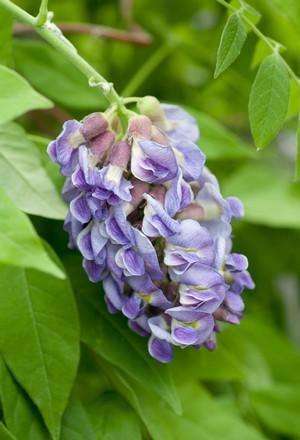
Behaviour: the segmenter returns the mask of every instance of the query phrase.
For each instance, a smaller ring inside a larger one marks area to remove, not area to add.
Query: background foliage
[[[281,55],[295,72],[300,72],[300,5],[298,0],[248,0],[261,15],[248,7],[243,12],[248,20],[233,12],[220,36],[228,18],[228,9],[213,0],[136,0],[133,12],[134,21],[152,36],[152,43],[147,46],[76,34],[69,37],[85,57],[124,94],[155,95],[162,101],[183,104],[198,118],[201,130],[201,147],[207,155],[209,166],[220,176],[225,195],[238,195],[246,206],[245,220],[234,229],[236,250],[248,255],[257,290],[246,295],[246,316],[239,328],[226,326],[219,338],[219,347],[215,352],[179,350],[171,366],[160,365],[148,356],[144,340],[130,332],[123,317],[109,315],[103,302],[100,287],[89,283],[80,267],[80,259],[67,249],[67,238],[62,229],[65,207],[59,197],[61,178],[46,156],[47,139],[56,136],[63,121],[70,116],[80,118],[89,112],[104,108],[105,102],[80,73],[35,35],[16,32],[12,40],[12,18],[0,9],[0,353],[1,439],[132,440],[146,438],[161,439],[238,439],[300,439],[300,277],[300,185],[294,177],[300,170],[296,149],[296,136],[300,99],[299,87],[286,70]],[[90,22],[125,29],[130,25],[130,17],[123,13],[119,2],[110,0],[51,0],[56,22]],[[265,41],[252,32],[249,22],[257,26],[263,34],[280,43],[273,55]],[[37,13],[37,0],[21,0],[16,3],[32,13]],[[257,151],[255,147],[265,147],[271,141],[269,148]],[[127,12],[131,2],[123,1]],[[233,9],[240,3],[232,1]]]

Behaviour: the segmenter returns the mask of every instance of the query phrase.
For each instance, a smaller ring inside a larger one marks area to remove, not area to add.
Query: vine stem
[[[278,44],[275,44],[258,29],[255,24],[252,23],[250,19],[249,19],[243,14],[241,14],[241,17],[249,26],[259,39],[260,39],[271,49],[273,53],[278,53]],[[290,66],[282,56],[280,55],[281,58],[286,68],[290,75],[295,81],[298,85],[300,88],[300,79],[295,73]],[[239,10],[243,8],[242,3],[241,4],[241,8],[236,8],[224,0],[216,0],[218,3],[222,5],[229,10],[235,13],[239,11]]]
[[[9,0],[0,0],[0,5],[7,10],[17,19],[23,23],[29,25],[35,29],[37,33],[75,66],[79,70],[86,76],[89,82],[90,86],[99,88],[110,104],[111,103],[116,105],[121,112],[126,115],[128,111],[124,105],[122,98],[116,92],[112,83],[108,82],[104,77],[83,58],[78,54],[77,50],[70,41],[66,39],[58,27],[48,19],[49,15],[47,8],[47,1],[42,0],[40,11],[37,17],[31,15],[21,8]],[[45,10],[47,15],[46,22],[45,19]]]

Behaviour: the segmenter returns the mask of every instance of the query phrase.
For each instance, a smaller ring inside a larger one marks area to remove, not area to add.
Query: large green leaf
[[[123,372],[108,367],[106,371],[114,385],[119,391],[131,404],[137,411],[147,428],[151,436],[155,440],[180,440],[184,438],[186,440],[213,440],[220,438],[227,440],[239,440],[242,438],[246,440],[262,440],[265,438],[261,434],[230,411],[225,410],[222,406],[217,403],[196,383],[186,385],[178,387],[183,405],[183,412],[182,416],[174,414],[164,403],[164,402],[148,390],[127,377]]]
[[[59,168],[56,164],[51,161],[47,152],[47,147],[51,140],[50,139],[35,135],[28,135],[28,137],[35,145],[39,149],[42,165],[48,175],[59,193],[60,195],[65,179],[65,177],[60,173]]]
[[[245,319],[240,328],[241,336],[240,345],[243,345],[243,341],[247,340],[251,340],[254,345],[260,350],[269,367],[273,380],[283,382],[290,382],[300,385],[300,350],[296,347],[282,334],[272,324],[263,322],[262,319],[252,319]]]
[[[209,115],[191,108],[186,108],[196,119],[200,128],[200,139],[199,143],[200,147],[206,155],[209,160],[237,160],[255,157],[255,150],[248,144]]]
[[[217,54],[217,61],[214,76],[216,78],[232,64],[236,59],[239,55],[244,44],[246,40],[247,34],[244,25],[243,21],[238,13],[233,13],[229,18],[223,30],[220,43]]]
[[[46,109],[52,107],[52,103],[33,89],[27,81],[14,71],[4,66],[0,66],[0,125],[16,118],[30,110],[37,109]]]
[[[156,393],[161,399],[165,401],[178,413],[181,411],[180,401],[173,383],[168,366],[160,364],[150,357],[148,353],[146,343],[144,339],[132,332],[128,327],[124,318],[119,315],[110,315],[103,298],[103,292],[100,287],[91,284],[81,269],[80,258],[73,257],[65,261],[78,301],[78,308],[80,312],[81,330],[81,337],[84,342],[98,354],[112,364],[122,369],[129,375],[141,383],[147,384],[148,388]]]
[[[246,367],[244,361],[236,355],[235,351],[230,348],[236,338],[231,329],[227,329],[219,335],[217,349],[212,352],[203,349],[199,351],[190,349],[182,350],[177,350],[175,358],[172,362],[171,367],[177,382],[183,383],[187,381],[209,380],[218,381],[244,381],[246,377]]]
[[[16,440],[16,439],[8,430],[2,422],[0,422],[0,436],[1,440]]]
[[[8,124],[10,125],[0,127],[0,184],[20,209],[28,213],[50,218],[59,219],[63,219],[66,214],[66,207],[48,173],[44,166],[43,159],[38,149],[34,144],[27,136],[24,130],[16,124]]]
[[[65,277],[64,272],[50,259],[45,250],[40,239],[36,233],[30,221],[26,215],[17,209],[10,199],[6,195],[0,187],[0,237],[1,241],[0,252],[0,263],[5,264],[11,264],[17,266],[28,268],[34,268],[61,278]]]
[[[75,376],[79,357],[79,329],[77,313],[71,288],[67,280],[62,281],[34,270],[26,270],[10,266],[1,266],[0,273],[0,350],[11,371],[39,409],[54,439],[58,439],[61,418],[64,411]]]
[[[245,208],[245,220],[250,222],[262,224],[275,227],[283,227],[300,228],[300,201],[299,192],[294,184],[291,183],[291,178],[278,170],[264,164],[251,163],[242,167],[223,184],[224,194],[229,195],[234,195],[240,198],[244,204]]]
[[[251,425],[243,421],[238,415],[238,413],[234,413],[221,405],[209,395],[203,387],[194,384],[191,384],[180,387],[180,394],[183,404],[185,417],[196,426],[201,426],[201,429],[209,434],[210,438],[215,439],[219,438],[231,440],[237,440],[241,439],[246,440],[262,440],[266,438]]]
[[[263,349],[255,344],[251,339],[246,332],[242,332],[245,322],[243,321],[240,327],[228,326],[218,335],[217,348],[213,353],[203,349],[199,350],[178,350],[175,358],[171,366],[176,383],[185,384],[197,383],[200,380],[218,382],[226,381],[242,383],[250,388],[269,385],[272,381],[272,377],[271,370],[263,354]]]
[[[1,7],[0,12],[0,64],[9,65],[12,59],[12,28],[13,22],[12,15],[7,11]]]
[[[265,58],[259,69],[251,90],[249,104],[249,113],[251,129],[257,148],[264,148],[277,134],[283,125],[288,109],[289,102],[290,82],[289,75],[283,60],[279,54],[272,54]]]
[[[118,394],[112,391],[107,391],[101,395],[98,399],[90,404],[88,408],[89,415],[92,421],[96,434],[96,440],[141,440],[142,438],[139,419],[137,415],[124,399]]]
[[[269,388],[255,391],[252,392],[250,396],[251,402],[260,419],[267,427],[275,432],[298,438],[300,431],[300,420],[299,416],[300,404],[300,386],[291,385],[277,384]]]
[[[50,438],[39,414],[37,410],[21,388],[14,379],[2,359],[0,362],[0,395],[4,416],[5,422],[11,433],[16,436],[17,439],[28,440],[46,440]]]
[[[14,48],[16,67],[41,93],[58,103],[64,106],[81,110],[87,110],[103,108],[106,104],[106,100],[101,96],[97,90],[89,87],[87,79],[62,56],[58,56],[56,51],[44,43],[32,40],[22,41],[15,41]]]
[[[62,422],[62,427],[60,440],[97,440],[95,432],[87,411],[79,400],[72,398],[65,412]]]

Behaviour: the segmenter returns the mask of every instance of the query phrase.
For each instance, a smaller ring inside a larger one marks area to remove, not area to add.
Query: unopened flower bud
[[[134,177],[131,181],[133,187],[131,190],[132,201],[124,206],[124,210],[127,216],[131,213],[136,209],[143,199],[145,193],[148,193],[149,189],[149,184],[145,182],[139,180],[135,178]]]
[[[167,130],[171,128],[166,117],[165,118],[165,113],[158,99],[152,96],[145,96],[139,100],[137,105],[139,110],[141,114],[145,115],[150,118],[153,123],[163,130]]]
[[[131,148],[129,144],[125,141],[120,141],[115,144],[112,149],[110,153],[109,159],[109,163],[124,169],[126,168],[129,161],[131,152]]]
[[[138,115],[133,117],[132,117],[129,122],[128,131],[128,136],[131,137],[135,137],[139,139],[150,139],[151,137],[151,129],[152,125],[151,120],[147,117],[142,115]]]
[[[106,119],[102,113],[96,112],[98,113],[93,113],[85,118],[82,123],[81,132],[84,138],[88,141],[103,133],[107,130],[108,126],[108,123]]]
[[[151,140],[152,140],[162,145],[166,146],[169,144],[169,140],[167,136],[159,129],[154,125],[152,125],[151,130]]]
[[[89,143],[90,147],[90,151],[92,152],[95,157],[96,163],[102,159],[107,151],[110,149],[113,144],[115,139],[115,135],[111,131],[107,131],[93,138]]]

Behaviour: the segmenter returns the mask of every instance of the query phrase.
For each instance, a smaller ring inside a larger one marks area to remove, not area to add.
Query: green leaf
[[[300,402],[300,386],[280,384],[276,384],[268,389],[264,389],[253,392],[250,395],[251,402],[260,419],[270,429],[278,433],[298,438],[300,431],[300,420],[299,416]]]
[[[296,116],[299,114],[300,110],[300,89],[299,85],[295,80],[294,78],[291,78],[290,85],[290,90],[289,107],[288,111],[287,118],[291,118]]]
[[[10,266],[1,266],[0,274],[0,350],[8,366],[17,380],[22,386],[39,409],[48,428],[52,435],[53,439],[57,439],[59,434],[61,418],[66,406],[76,373],[79,356],[79,331],[78,318],[75,303],[70,285],[67,280],[59,280],[50,276],[34,270],[26,270]]]
[[[300,369],[300,352],[298,348],[293,346],[291,342],[283,335],[270,323],[266,323],[260,320],[252,318],[245,319],[240,328],[241,335],[243,335],[241,343],[242,345],[244,340],[251,340],[256,347],[260,350],[269,366],[273,380],[284,382],[288,382],[300,385],[300,377],[299,373]]]
[[[232,327],[227,327],[218,335],[217,348],[214,352],[186,350],[177,350],[175,358],[171,366],[176,384],[183,384],[198,383],[200,380],[217,382],[239,382],[248,387],[259,387],[269,385],[272,380],[271,370],[266,360],[263,355],[263,349],[255,344],[243,329],[245,325],[245,319],[239,329]]]
[[[229,3],[237,9],[241,9],[241,6],[243,7],[242,11],[240,11],[244,17],[245,17],[252,22],[251,23],[255,25],[260,21],[261,17],[261,13],[244,1],[242,2],[242,6],[240,0],[233,0]],[[244,22],[245,27],[247,31],[251,30],[251,26],[247,23]]]
[[[183,405],[183,416],[176,415],[159,399],[147,389],[134,382],[134,380],[128,378],[124,373],[117,370],[107,368],[107,373],[110,377],[113,384],[118,390],[131,404],[137,411],[147,428],[151,436],[155,440],[179,440],[184,438],[186,440],[214,440],[218,438],[225,440],[262,440],[264,439],[263,435],[250,426],[245,423],[230,411],[225,410],[222,406],[213,401],[207,393],[197,384],[191,384],[178,387]]]
[[[90,404],[88,408],[89,415],[95,430],[97,440],[119,440],[120,438],[123,440],[140,440],[142,439],[140,422],[138,416],[123,398],[115,392],[111,391],[107,391],[101,395],[98,399]]]
[[[89,418],[88,413],[80,401],[72,398],[65,412],[62,423],[62,427],[60,440],[97,440],[97,438],[92,424]]]
[[[257,148],[264,148],[278,133],[284,123],[288,108],[289,101],[290,85],[289,75],[282,59],[279,54],[268,55],[261,65],[251,89],[249,104],[249,113],[251,129]]]
[[[46,440],[50,438],[48,433],[38,412],[28,397],[15,380],[2,359],[0,360],[0,394],[5,422],[12,434],[16,436],[17,439],[30,440]]]
[[[10,199],[6,195],[0,187],[0,236],[1,240],[0,253],[0,263],[13,265],[28,268],[34,268],[53,275],[60,278],[64,278],[65,274],[49,257],[46,252],[28,217],[16,208]]]
[[[16,41],[14,44],[14,52],[16,65],[16,69],[33,84],[36,89],[54,101],[63,106],[85,111],[93,109],[105,108],[107,104],[106,100],[102,97],[96,89],[89,87],[87,79],[74,67],[64,57],[58,56],[56,51],[44,43],[32,40],[25,41]]]
[[[206,351],[182,350],[177,350],[175,358],[172,362],[171,366],[176,382],[181,383],[188,381],[210,380],[217,381],[241,381],[245,380],[246,374],[246,369],[241,358],[240,360],[230,348],[233,344],[231,332],[230,333],[227,328],[220,336],[218,339],[218,348],[213,352]]]
[[[180,387],[180,395],[182,399],[184,410],[184,414],[186,418],[197,426],[199,424],[202,430],[208,433],[211,439],[217,439],[219,438],[231,440],[237,440],[241,439],[246,440],[266,440],[264,436],[252,426],[243,421],[238,415],[228,410],[211,397],[207,391],[202,386],[198,386],[194,384],[191,384]]]
[[[56,164],[51,161],[47,152],[47,146],[51,141],[50,139],[35,135],[29,135],[26,137],[32,141],[39,150],[41,159],[42,165],[48,175],[59,193],[60,195],[65,179],[66,178],[60,174],[59,168]],[[61,201],[61,195],[60,198]]]
[[[248,144],[209,115],[190,108],[186,108],[196,119],[199,125],[201,133],[199,144],[200,147],[207,156],[208,160],[240,160],[257,156],[253,148]]]
[[[2,422],[0,422],[0,436],[1,440],[16,440],[16,438],[10,433]]]
[[[290,180],[290,176],[286,176],[282,171],[262,163],[251,163],[242,167],[228,179],[224,182],[223,189],[225,195],[235,195],[241,199],[245,208],[245,220],[254,223],[262,224],[274,227],[279,227],[300,228],[300,199],[297,190]]]
[[[133,377],[141,383],[147,383],[148,388],[153,391],[171,406],[175,412],[179,413],[181,410],[180,402],[173,383],[168,366],[160,364],[150,357],[147,350],[146,341],[129,329],[125,319],[119,315],[112,315],[108,312],[103,297],[103,292],[99,291],[99,286],[92,285],[88,280],[81,267],[81,263],[80,258],[74,258],[64,261],[69,272],[78,301],[78,308],[80,312],[81,332],[82,341],[107,361],[125,371],[129,376]]]
[[[296,180],[299,180],[300,178],[300,114],[299,114],[298,118],[297,137],[297,141],[296,139],[297,144],[296,149],[297,147],[296,158],[296,163],[295,176]]]
[[[15,123],[0,127],[0,184],[18,207],[27,213],[55,219],[64,219],[66,214],[66,206],[63,202],[56,188],[44,166],[45,159],[34,144],[27,136],[23,129]],[[51,159],[48,159],[49,164]]]
[[[1,7],[0,12],[0,63],[6,65],[10,64],[12,59],[12,28],[13,22],[12,15],[7,11]]]
[[[46,109],[52,107],[52,103],[33,89],[27,81],[14,71],[4,66],[0,66],[0,125],[16,118],[30,110],[37,109]]]
[[[255,68],[268,56],[272,53],[272,51],[270,47],[266,44],[264,40],[259,39],[256,44],[251,64],[251,68]]]
[[[247,35],[242,19],[238,13],[233,13],[229,18],[226,24],[222,33],[220,44],[218,50],[217,55],[216,70],[215,68],[214,78],[216,78],[232,64],[236,59],[239,55],[244,44],[246,40]]]

